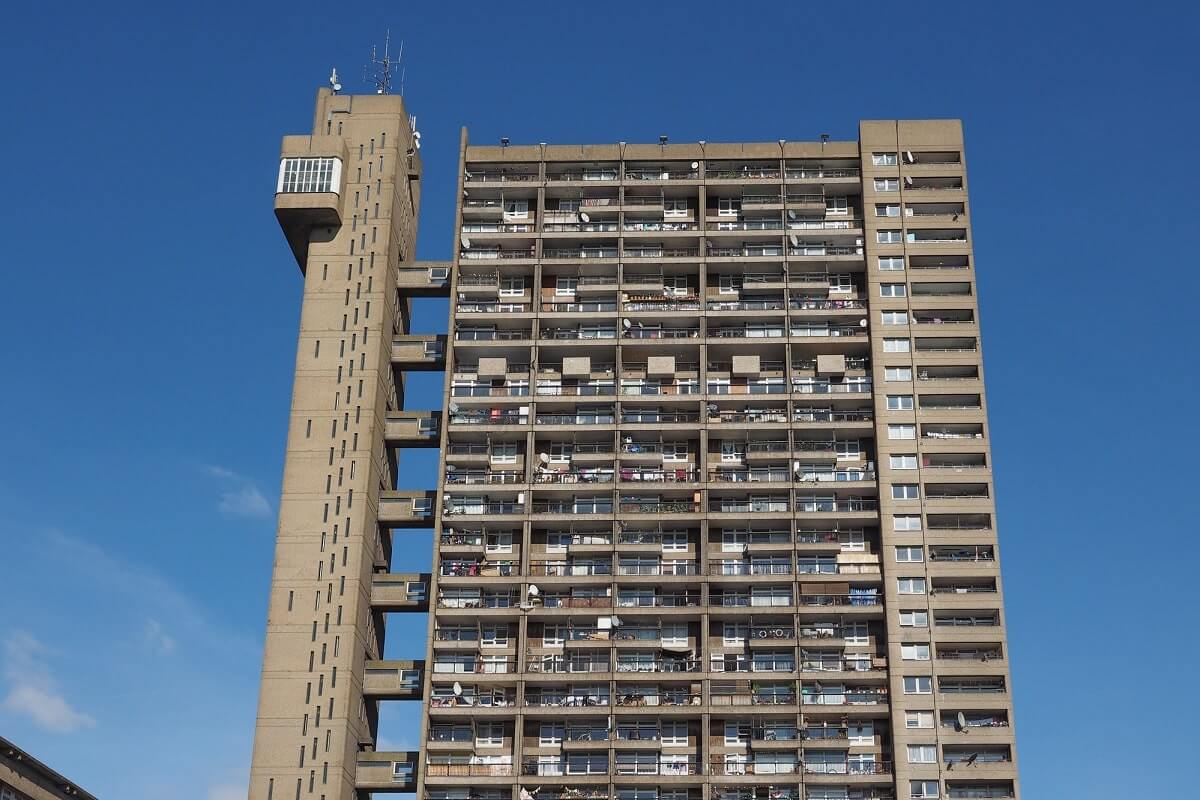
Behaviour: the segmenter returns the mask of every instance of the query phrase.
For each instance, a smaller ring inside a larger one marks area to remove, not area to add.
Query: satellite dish
[[[541,463],[545,464],[549,462],[550,458],[547,453],[539,453],[538,457]]]
[[[706,408],[711,412],[716,412],[720,409],[716,403],[709,403]]]
[[[448,409],[453,413],[457,413],[460,409],[459,405],[452,402],[448,404]]]
[[[624,439],[624,443],[629,444],[631,444],[633,440],[632,441],[632,437],[625,437]]]
[[[464,249],[470,249],[471,245],[471,240],[466,236],[464,235],[459,238]]]
[[[789,210],[788,209],[787,214],[789,220],[794,220],[798,217],[797,216],[794,210]]]
[[[329,78],[329,82],[334,93],[341,91],[342,87],[339,81],[336,68],[333,68]]]
[[[629,319],[623,319],[622,324],[625,329],[629,329],[631,327],[631,323]]]
[[[579,216],[582,222],[586,223],[590,223],[590,216],[585,212],[580,212]]]
[[[790,244],[794,247],[799,247],[799,240],[797,236],[793,234],[794,235],[789,235],[789,240]]]
[[[957,724],[960,731],[966,732],[966,728],[967,728],[965,715],[961,711],[957,715]]]
[[[905,184],[909,186],[913,186],[913,180],[910,176],[905,176]]]
[[[695,170],[699,168],[699,162],[697,161],[692,161],[690,167],[691,165],[691,169]]]
[[[859,326],[863,328],[867,327],[868,323],[867,319],[864,318],[859,320]]]
[[[473,179],[473,174],[468,170],[464,170],[464,174],[467,180],[469,180]]]
[[[462,684],[456,681],[453,685],[452,689],[455,696],[461,696],[463,692]]]
[[[422,134],[418,131],[414,131],[412,135],[415,140],[420,140]]]
[[[539,595],[540,591],[536,585],[530,584],[527,589],[527,594],[532,597],[535,597]]]
[[[451,473],[456,471],[457,467],[451,464],[447,464],[446,467],[446,471]]]
[[[915,163],[915,158],[912,152],[906,150],[905,153],[906,160],[910,163]]]
[[[614,627],[618,627],[622,625],[622,621],[619,617],[613,616],[611,618],[611,622]]]

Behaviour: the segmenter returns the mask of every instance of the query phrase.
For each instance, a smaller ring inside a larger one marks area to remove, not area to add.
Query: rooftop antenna
[[[342,87],[338,75],[336,67],[334,67],[328,80],[334,94],[340,91]]]
[[[399,54],[393,59],[390,55],[390,28],[385,32],[385,42],[384,51],[381,58],[377,52],[376,47],[372,45],[371,63],[364,67],[364,81],[367,80],[367,73],[370,69],[371,79],[375,86],[376,94],[385,95],[390,93],[392,73],[393,69],[402,62],[403,44],[402,42]]]

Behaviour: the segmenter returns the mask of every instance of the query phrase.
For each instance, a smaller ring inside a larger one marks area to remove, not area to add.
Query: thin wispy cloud
[[[227,484],[229,488],[222,491],[218,503],[218,510],[224,515],[254,518],[269,518],[273,512],[272,504],[251,480],[233,470],[217,465],[209,465],[204,469],[209,475]]]
[[[18,630],[9,634],[4,640],[4,676],[8,687],[2,704],[4,709],[13,714],[27,717],[38,727],[50,732],[65,734],[96,726],[96,719],[73,707],[60,690],[46,660],[52,652],[29,632]]]
[[[175,639],[167,633],[163,625],[156,620],[148,619],[144,631],[144,639],[148,648],[154,652],[164,655],[168,655],[174,652],[176,645]]]

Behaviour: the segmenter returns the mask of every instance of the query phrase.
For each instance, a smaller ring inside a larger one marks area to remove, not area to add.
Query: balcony
[[[391,362],[394,368],[410,371],[435,371],[445,369],[446,335],[406,335],[393,337],[391,352]]]

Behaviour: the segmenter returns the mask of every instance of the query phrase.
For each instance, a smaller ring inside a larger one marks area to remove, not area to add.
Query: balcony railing
[[[626,502],[622,501],[619,506],[619,510],[623,513],[654,514],[688,514],[699,513],[701,507],[698,503],[690,501],[646,501]]]

